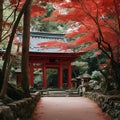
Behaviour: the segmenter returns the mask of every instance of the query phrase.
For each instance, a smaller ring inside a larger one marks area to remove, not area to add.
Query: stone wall
[[[104,95],[99,93],[91,92],[86,92],[84,95],[84,96],[89,98],[94,101],[101,107],[102,111],[107,113],[111,116],[112,120],[120,120],[120,95]]]
[[[31,115],[36,105],[36,104],[38,101],[40,97],[40,94],[39,93],[36,93],[32,94],[30,98],[25,98],[21,100],[16,101],[8,104],[9,105],[4,105],[1,101],[0,104],[0,120],[27,120]]]

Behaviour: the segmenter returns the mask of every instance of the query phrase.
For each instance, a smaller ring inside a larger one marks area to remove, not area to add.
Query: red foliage
[[[78,38],[72,42],[70,43],[74,46],[76,46],[90,42],[95,42],[95,40],[93,34],[89,34],[91,33],[88,34]]]
[[[31,10],[31,17],[42,16],[46,11],[47,13],[46,9],[42,8],[44,7],[40,7],[37,5],[32,5]]]
[[[93,54],[96,56],[101,55],[102,51],[98,51]]]
[[[79,35],[79,31],[73,31],[75,32],[71,32],[65,35],[67,37],[72,38],[76,36],[77,35]]]
[[[57,41],[53,40],[55,41],[43,42],[39,43],[38,46],[45,48],[49,48],[55,46],[53,47],[57,47],[65,44],[64,42]]]
[[[97,41],[103,49],[109,52],[110,52],[109,49],[110,51],[108,44],[112,49],[112,51],[115,58],[116,56],[116,54],[120,54],[120,37],[119,33],[120,15],[120,1],[118,0],[103,0],[105,1],[99,0],[80,0],[82,1],[76,0],[77,1],[72,0],[69,3],[65,2],[63,4],[59,4],[58,7],[57,11],[54,12],[51,17],[47,18],[47,20],[53,20],[59,22],[63,21],[64,22],[74,21],[74,23],[77,22],[79,23],[79,26],[74,26],[78,29],[77,30],[73,30],[69,33],[66,36],[71,38],[80,34],[84,32],[85,36],[80,37],[75,40],[68,45],[75,46],[79,46],[80,44],[84,44],[88,42],[96,42],[96,38],[97,40]],[[96,48],[99,46],[96,44],[91,45],[91,46],[84,48],[85,52],[87,50],[91,50]],[[66,12],[62,12],[61,10],[62,10],[67,7]]]
[[[86,47],[82,48],[82,51],[89,51],[94,49],[98,49],[98,44],[96,43],[94,43]]]
[[[9,0],[12,5],[16,5],[18,2],[18,0]]]
[[[102,64],[99,66],[99,70],[100,68],[101,70],[107,67],[107,64]]]
[[[11,4],[12,7],[16,7],[17,4],[19,4],[18,9],[19,11],[23,5],[25,1],[26,0],[9,0]]]
[[[39,3],[43,4],[43,1],[44,3],[48,1],[49,0],[42,0],[44,1],[41,0],[34,0],[32,4],[31,11],[31,17],[42,16],[46,11],[47,13],[46,9],[43,8],[43,5],[39,6],[38,3],[41,2]],[[9,0],[11,4],[12,7],[16,7],[16,6],[18,3],[19,1],[18,11],[20,11],[25,1],[26,0],[19,0],[21,1],[17,0]]]
[[[64,42],[58,41],[55,40],[55,41],[42,42],[37,45],[40,46],[42,48],[49,48],[56,47],[61,49],[59,50],[64,50],[65,51],[70,47],[71,47],[69,44]]]
[[[13,43],[16,44],[18,44],[19,43],[18,36],[15,34]]]
[[[12,25],[11,24],[11,22],[6,21],[8,22],[4,21],[3,20],[2,25],[3,27],[8,26]]]
[[[119,59],[120,51],[120,34],[119,36],[120,30],[120,0],[70,0],[72,1],[68,2],[65,0],[34,0],[31,11],[31,16],[34,17],[43,15],[43,13],[47,11],[42,7],[42,5],[46,5],[49,1],[55,5],[56,9],[49,18],[42,19],[44,20],[42,21],[50,20],[58,22],[67,22],[69,23],[69,27],[73,30],[65,36],[71,38],[81,34],[85,36],[82,36],[78,37],[72,42],[68,43],[56,42],[57,41],[45,42],[38,45],[42,47],[47,47],[58,46],[63,49],[71,48],[71,49],[82,44],[89,42],[94,43],[89,46],[85,48],[82,49],[86,51],[98,48],[98,43],[100,44],[99,46],[105,50],[110,53],[109,45],[111,48],[114,56],[117,61]],[[11,4],[15,4],[19,1],[17,0],[10,0]],[[41,6],[39,6],[35,3],[40,3]],[[25,0],[21,0],[21,3],[25,2],[23,1]],[[78,23],[76,27],[76,22]]]

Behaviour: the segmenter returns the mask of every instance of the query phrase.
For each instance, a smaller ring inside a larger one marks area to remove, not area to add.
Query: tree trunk
[[[25,97],[29,97],[30,96],[29,85],[29,48],[30,34],[30,13],[31,1],[33,0],[30,0],[30,2],[26,10],[25,9],[24,17],[23,30],[23,34],[22,49],[22,64],[21,68],[22,72],[22,80],[21,85],[24,92]]]
[[[7,81],[9,80],[6,79],[8,74],[7,71],[8,68],[10,64],[10,57],[12,45],[15,33],[16,33],[16,30],[20,21],[23,14],[25,10],[29,3],[29,0],[26,0],[26,1],[21,10],[14,24],[10,38],[8,44],[5,55],[4,62],[2,68],[0,79],[0,81],[4,82],[3,83],[0,90],[1,90],[0,93],[2,90],[2,93],[0,94],[1,98],[2,96],[3,98],[6,93],[6,89],[3,88],[6,88],[7,84]]]
[[[10,59],[10,60],[7,70],[6,69],[6,74],[4,78],[3,84],[0,95],[2,97],[4,97],[5,93],[6,95],[7,90],[9,77],[11,70],[11,69],[15,56],[12,56]]]
[[[0,0],[0,43],[2,40],[2,28],[3,16],[3,0]],[[0,91],[3,83],[3,79],[1,79],[1,67],[0,70]]]
[[[112,62],[112,66],[115,73],[115,78],[114,76],[115,80],[115,81],[117,89],[119,89],[120,91],[120,64],[115,62]]]
[[[3,0],[0,0],[0,41],[1,43],[2,35],[2,28],[3,16]]]
[[[4,79],[3,85],[1,91],[0,96],[3,97],[5,97],[3,96],[7,93],[8,83],[9,78],[12,66],[15,59],[18,55],[19,53],[19,49],[20,45],[18,43],[16,54],[15,55],[10,57],[10,61],[8,66],[6,72]]]

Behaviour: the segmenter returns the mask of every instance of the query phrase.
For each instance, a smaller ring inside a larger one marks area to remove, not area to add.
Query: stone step
[[[50,97],[79,97],[79,96],[77,91],[69,91],[71,92],[65,91],[46,91],[48,92],[44,92],[41,96]]]

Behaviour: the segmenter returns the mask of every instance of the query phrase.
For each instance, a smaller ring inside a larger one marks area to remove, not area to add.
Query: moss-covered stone
[[[110,95],[111,94],[107,95],[104,95],[100,93],[94,92],[87,92],[83,95],[93,100],[101,107],[102,111],[107,113],[111,116],[112,120],[119,120],[120,118],[120,94]]]

